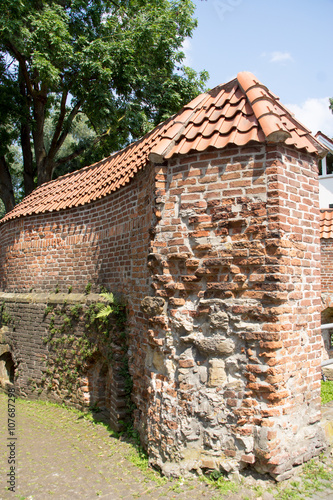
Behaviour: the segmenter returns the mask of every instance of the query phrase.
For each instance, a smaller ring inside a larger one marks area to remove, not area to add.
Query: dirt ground
[[[134,445],[122,439],[112,436],[105,426],[96,424],[79,413],[62,407],[35,401],[15,400],[15,428],[11,427],[11,437],[8,428],[8,395],[1,393],[0,398],[0,499],[40,500],[91,499],[100,498],[113,500],[148,499],[199,499],[204,498],[217,500],[223,498],[230,500],[282,500],[310,498],[317,500],[322,499],[333,499],[333,459],[330,449],[319,459],[313,461],[304,469],[299,469],[293,479],[278,485],[268,478],[249,476],[236,476],[234,481],[226,481],[222,476],[215,481],[194,477],[189,479],[169,480],[148,468],[146,458],[140,455]],[[10,473],[9,459],[16,459],[15,478],[6,475]],[[15,483],[15,491],[8,491],[10,479]]]

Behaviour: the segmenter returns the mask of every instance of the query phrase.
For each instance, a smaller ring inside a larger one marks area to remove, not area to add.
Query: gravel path
[[[303,499],[306,492],[314,500],[333,500],[333,458],[329,450],[322,462],[314,461],[308,471],[299,470],[295,478],[276,487],[273,481],[252,477],[242,478],[240,484],[225,481],[221,478],[219,483],[210,484],[197,478],[178,480],[167,480],[148,468],[144,457],[140,457],[134,446],[123,440],[113,437],[105,427],[83,418],[82,414],[55,405],[16,399],[15,408],[16,413],[14,434],[9,437],[7,425],[7,407],[8,399],[6,394],[0,394],[0,430],[2,438],[0,448],[0,499],[41,500],[91,499],[100,498],[113,500],[152,499],[209,499],[248,500],[252,499],[271,500]],[[10,471],[8,461],[11,452],[16,461],[15,492],[6,490],[10,483],[6,483]],[[300,485],[296,489],[297,480]]]

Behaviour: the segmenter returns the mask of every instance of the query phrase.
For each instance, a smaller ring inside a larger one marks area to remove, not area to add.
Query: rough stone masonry
[[[279,480],[290,475],[292,467],[322,450],[323,442],[319,424],[320,412],[320,305],[318,213],[313,201],[317,195],[315,162],[309,158],[279,146],[270,146],[198,155],[183,160],[176,160],[159,170],[160,196],[157,200],[160,218],[149,258],[154,293],[165,300],[165,306],[154,309],[143,306],[149,316],[151,340],[146,363],[151,369],[150,398],[148,420],[150,457],[165,471],[174,472],[198,467],[221,468],[227,472],[251,463],[258,471],[269,472]]]
[[[3,332],[3,343],[14,361],[15,383],[27,397],[33,397],[24,367],[29,365],[29,378],[39,383],[51,352],[41,345],[47,324],[32,328],[33,321],[14,321],[18,309],[21,316],[30,315],[37,295],[55,292],[83,294],[88,286],[95,294],[102,287],[122,295],[128,310],[127,332],[129,371],[133,381],[134,424],[148,453],[150,463],[168,474],[183,474],[189,471],[216,469],[229,472],[250,466],[279,480],[290,476],[294,466],[320,453],[325,445],[320,424],[320,384],[321,372],[319,211],[318,202],[317,155],[288,145],[263,140],[240,146],[229,144],[224,148],[208,147],[205,151],[175,156],[165,160],[155,156],[127,183],[104,196],[79,206],[38,212],[7,219],[0,226],[0,282],[3,306],[11,318]],[[96,380],[109,371],[106,399],[116,401],[111,365],[105,368],[105,356],[100,352],[95,359],[104,359],[93,372]],[[19,303],[18,296],[31,293],[29,304]],[[80,386],[75,395],[75,405],[84,400]],[[41,199],[45,186],[37,190],[36,199]],[[26,359],[36,348],[32,363]],[[74,332],[77,338],[81,335],[80,328]],[[39,397],[50,397],[45,391]]]

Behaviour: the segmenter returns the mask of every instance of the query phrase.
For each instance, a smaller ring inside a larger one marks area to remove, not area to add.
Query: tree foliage
[[[113,152],[140,137],[202,91],[208,76],[206,72],[198,74],[183,64],[182,43],[195,29],[194,4],[189,0],[0,0],[0,196],[8,211],[15,204],[13,183],[14,171],[13,147],[19,146],[21,153],[22,175],[22,194],[28,195],[35,187],[62,173],[78,168]],[[75,135],[80,127],[85,130],[81,137]]]

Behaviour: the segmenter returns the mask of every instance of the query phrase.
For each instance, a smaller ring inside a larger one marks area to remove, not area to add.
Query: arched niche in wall
[[[106,409],[108,406],[107,404],[108,394],[107,392],[109,384],[108,377],[108,367],[106,363],[105,364],[104,362],[99,371],[97,382],[97,398],[96,403],[98,407],[102,409]]]
[[[90,398],[90,407],[98,411],[103,411],[110,412],[110,399],[112,388],[112,371],[109,365],[100,353],[92,359],[91,358],[87,371],[87,375]]]
[[[102,353],[98,352],[90,359],[89,363],[86,367],[85,376],[89,393],[86,399],[94,414],[94,419],[105,421],[116,431],[123,430],[124,422],[128,420],[129,414],[127,407],[126,384],[125,378],[121,372],[122,363],[116,362],[110,363]]]
[[[0,357],[0,383],[2,387],[5,387],[7,383],[11,383],[12,384],[14,383],[15,371],[15,367],[14,362],[12,356],[10,352],[4,352]]]

